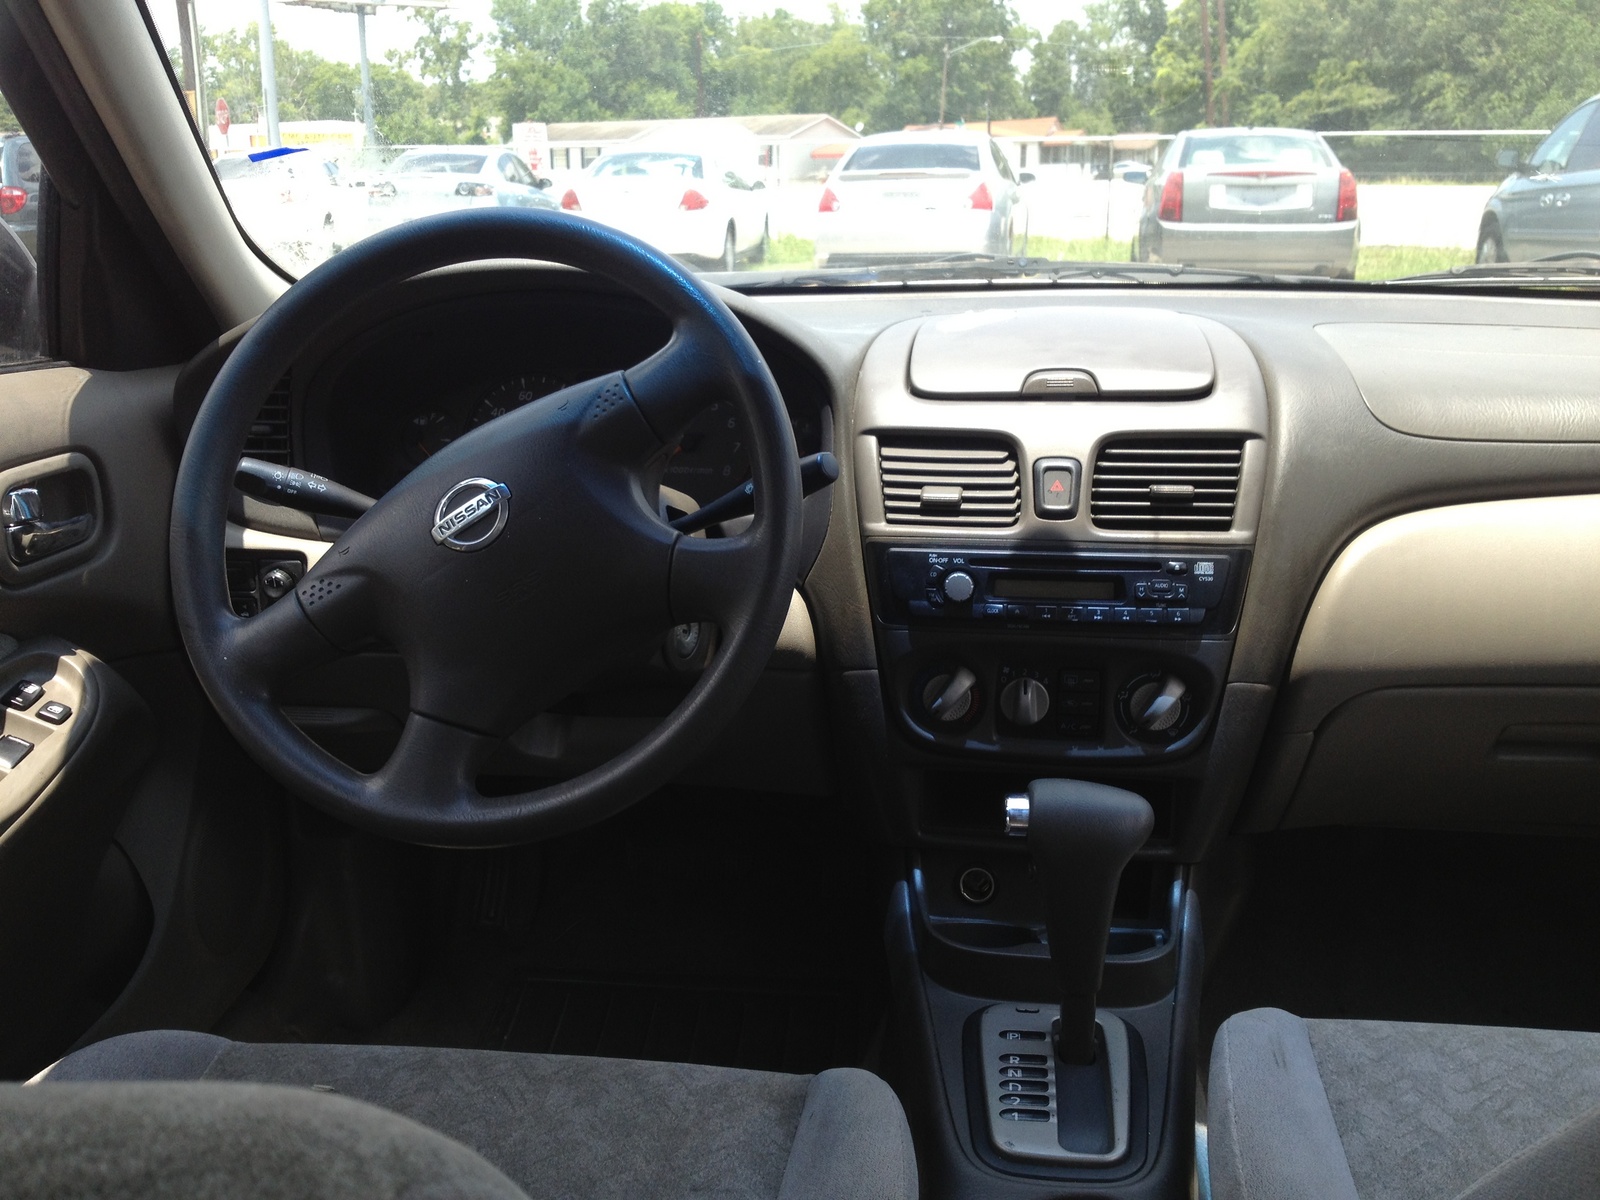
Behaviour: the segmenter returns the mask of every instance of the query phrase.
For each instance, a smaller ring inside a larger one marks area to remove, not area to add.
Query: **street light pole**
[[[367,6],[363,5],[357,8],[358,41],[364,129],[363,136],[364,144],[368,146],[375,145],[374,117],[372,85],[366,34],[366,20],[369,10]]]
[[[268,144],[273,147],[281,145],[278,111],[278,101],[270,4],[270,0],[260,0],[260,11],[259,40],[261,73]]]
[[[976,45],[988,42],[1001,42],[1005,40],[1003,35],[992,35],[973,39],[954,48],[950,47],[948,39],[944,42],[942,67],[938,125],[941,130],[945,124],[948,75],[950,59],[956,55]]]

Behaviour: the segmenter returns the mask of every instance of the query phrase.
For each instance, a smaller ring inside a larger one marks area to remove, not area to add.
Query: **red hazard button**
[[[1076,460],[1065,459],[1039,460],[1035,465],[1035,512],[1038,517],[1053,520],[1067,519],[1076,514],[1079,465]]]

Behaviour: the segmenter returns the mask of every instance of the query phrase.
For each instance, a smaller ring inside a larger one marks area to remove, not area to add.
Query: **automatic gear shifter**
[[[1151,834],[1154,816],[1146,799],[1122,789],[1076,780],[1042,779],[1030,783],[1026,796],[1007,797],[1007,832],[1025,836],[1045,891],[1048,946],[1063,989],[1056,1052],[1063,1063],[1092,1064],[1096,1057],[1096,999],[1101,983],[1114,899],[1124,867]]]
[[[1114,898],[1125,865],[1150,834],[1154,819],[1148,802],[1130,792],[1091,783],[1049,779],[1032,782],[1026,794],[1006,797],[1006,829],[1012,836],[1026,836],[1045,892],[1048,943],[1062,993],[1058,1017],[1049,1004],[991,1004],[979,1021],[977,1062],[983,1079],[990,1136],[996,1148],[1008,1157],[1073,1165],[1109,1165],[1123,1161],[1129,1150],[1134,1091],[1145,1085],[1134,1048],[1135,1034],[1115,1013],[1096,1013]]]

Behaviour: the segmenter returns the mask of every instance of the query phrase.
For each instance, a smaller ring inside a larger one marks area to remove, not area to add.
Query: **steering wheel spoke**
[[[691,332],[679,326],[666,346],[624,373],[629,390],[640,413],[660,444],[671,444],[695,418],[713,403],[729,398],[730,392],[722,358]]]
[[[368,779],[367,790],[388,797],[397,810],[427,821],[452,811],[463,816],[470,812],[477,796],[476,777],[498,743],[498,738],[413,711],[408,715],[399,740],[385,765]]]
[[[331,660],[339,655],[340,650],[324,636],[308,616],[297,596],[289,595],[248,618],[224,617],[219,642],[219,656],[240,684],[262,697],[270,696],[274,686],[293,673]]]
[[[760,539],[751,532],[730,538],[680,537],[674,547],[671,565],[670,588],[672,617],[675,623],[710,620],[725,624],[739,616],[748,596],[752,572],[763,570]]]

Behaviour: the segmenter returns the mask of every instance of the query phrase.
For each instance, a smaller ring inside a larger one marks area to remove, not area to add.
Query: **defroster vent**
[[[1232,525],[1241,472],[1243,441],[1238,438],[1187,438],[1131,439],[1108,442],[1102,447],[1094,466],[1091,490],[1091,514],[1094,525],[1105,529],[1159,531],[1228,531]]]
[[[879,455],[884,507],[888,524],[998,528],[1010,527],[1018,523],[1021,504],[1017,455],[1009,443],[995,439],[956,437],[907,437],[891,435],[880,439]]]
[[[289,465],[291,456],[290,405],[290,382],[287,374],[275,387],[259,411],[249,430],[244,451],[247,456],[278,464]]]

